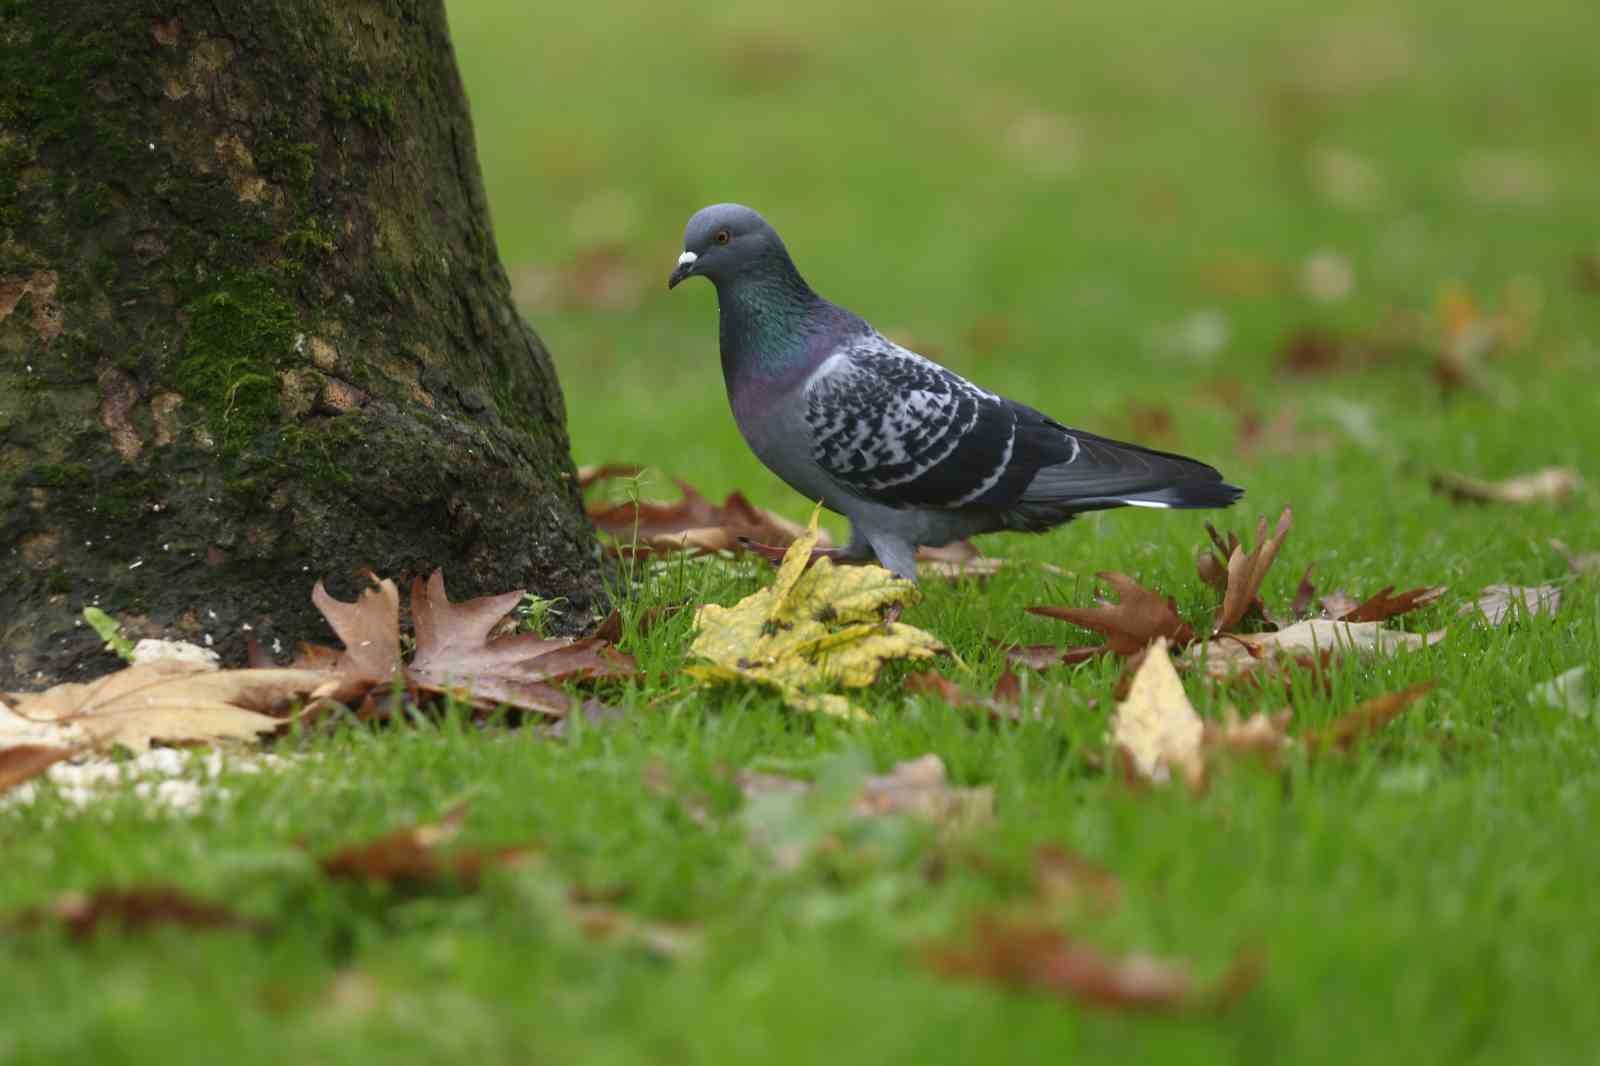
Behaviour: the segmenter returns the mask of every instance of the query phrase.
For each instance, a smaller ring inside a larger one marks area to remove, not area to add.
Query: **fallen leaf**
[[[1088,646],[1026,645],[1014,645],[1006,647],[1006,657],[1009,665],[1037,670],[1044,670],[1054,666],[1075,664],[1085,662],[1112,651],[1109,643]]]
[[[1304,739],[1311,750],[1331,749],[1347,753],[1361,740],[1382,730],[1410,705],[1436,687],[1437,683],[1431,681],[1416,685],[1366,701],[1344,714],[1324,728],[1307,734]]]
[[[138,932],[156,926],[176,926],[195,930],[234,929],[261,930],[265,923],[239,915],[225,906],[196,899],[179,889],[160,885],[130,889],[101,889],[92,893],[68,892],[46,905],[25,910],[16,915],[7,923],[14,928],[31,930],[54,924],[62,927],[75,940],[84,940],[94,935],[103,926],[114,926],[124,933]]]
[[[409,665],[400,658],[399,599],[395,583],[368,575],[374,583],[353,604],[332,598],[318,582],[312,598],[347,647],[331,659],[334,668],[383,682],[398,678],[429,693],[449,693],[484,711],[503,705],[559,718],[569,713],[573,700],[551,682],[565,680],[631,676],[637,670],[632,658],[599,639],[542,638],[535,634],[494,635],[524,598],[524,589],[452,604],[447,598],[441,570],[435,570],[426,584],[413,578],[410,603],[416,647]],[[329,663],[328,650],[305,647],[298,662]]]
[[[1167,638],[1157,637],[1134,674],[1126,696],[1118,702],[1112,722],[1112,743],[1129,756],[1140,777],[1157,782],[1167,782],[1175,769],[1187,783],[1196,784],[1202,779],[1204,770],[1201,748],[1203,723],[1185,693],[1169,653]]]
[[[687,603],[673,603],[654,606],[644,609],[634,618],[634,635],[640,638],[660,624],[676,615],[687,607]],[[624,635],[623,615],[614,607],[589,635],[591,639],[604,641],[614,645],[620,643]]]
[[[1524,613],[1527,617],[1552,616],[1558,612],[1562,598],[1562,590],[1558,585],[1523,586],[1496,584],[1485,587],[1473,602],[1462,605],[1459,613],[1465,615],[1478,614],[1491,626],[1503,625]]]
[[[930,753],[895,765],[888,774],[868,776],[850,808],[859,816],[878,816],[890,814],[907,814],[944,826],[964,827],[984,824],[993,820],[993,790],[990,786],[956,787],[949,784],[943,761],[938,755]]]
[[[33,744],[22,744],[8,747],[0,746],[0,795],[42,774],[58,762],[71,757],[74,753],[73,749]]]
[[[1319,603],[1322,609],[1322,617],[1329,619],[1342,619],[1356,610],[1362,603],[1343,589],[1332,592],[1320,598]]]
[[[1214,680],[1235,680],[1284,661],[1319,664],[1350,654],[1368,656],[1415,650],[1442,640],[1447,632],[1442,630],[1423,635],[1385,629],[1377,622],[1350,622],[1312,619],[1272,632],[1253,634],[1223,634],[1189,649],[1190,660]]]
[[[1165,638],[1181,645],[1193,639],[1194,632],[1177,613],[1175,600],[1143,587],[1126,575],[1112,571],[1103,571],[1095,575],[1118,595],[1120,602],[1115,603],[1096,595],[1097,607],[1087,608],[1036,606],[1027,608],[1029,613],[1061,620],[1103,633],[1111,650],[1117,654],[1127,656],[1136,653],[1158,638]]]
[[[1226,564],[1226,589],[1223,602],[1214,619],[1212,630],[1214,635],[1233,629],[1253,608],[1259,613],[1265,613],[1259,597],[1259,590],[1292,525],[1292,510],[1286,506],[1270,539],[1267,534],[1267,518],[1259,519],[1256,535],[1256,547],[1249,552],[1230,534],[1230,549]],[[1218,541],[1217,534],[1207,525],[1214,542]]]
[[[568,905],[568,914],[585,937],[591,941],[622,946],[636,946],[665,960],[697,955],[703,946],[703,934],[699,928],[691,925],[649,922],[618,908],[604,904],[574,903]]]
[[[630,676],[637,671],[633,660],[600,639],[542,638],[535,634],[491,635],[523,598],[522,589],[454,604],[447,599],[441,571],[435,570],[426,585],[414,578],[410,601],[417,647],[405,673],[413,683],[442,691],[463,691],[474,705],[490,711],[501,703],[558,717],[566,715],[573,701],[549,682],[556,680]]]
[[[596,529],[612,538],[614,554],[644,556],[666,552],[685,551],[698,554],[746,550],[752,545],[786,547],[802,534],[805,528],[772,512],[754,506],[739,492],[730,493],[720,506],[713,504],[690,484],[674,478],[683,498],[675,502],[631,500],[614,504],[596,503],[588,506],[588,515]],[[637,477],[643,468],[622,464],[606,464],[579,471],[579,485],[586,489],[607,480]],[[816,546],[827,549],[832,543],[825,531],[819,532]]]
[[[370,581],[354,602],[340,601],[329,595],[320,579],[312,590],[312,602],[334,630],[345,648],[332,667],[338,671],[368,676],[381,681],[393,677],[402,667],[399,626],[399,590],[392,580],[380,580],[368,570],[362,574]]]
[[[1338,444],[1338,437],[1330,432],[1304,430],[1299,427],[1299,409],[1291,404],[1280,408],[1269,422],[1254,410],[1241,411],[1238,416],[1238,437],[1236,448],[1241,458],[1253,462],[1263,456],[1309,454],[1330,450]]]
[[[1433,489],[1459,501],[1507,503],[1512,504],[1547,503],[1558,504],[1567,500],[1582,483],[1577,472],[1568,468],[1548,467],[1532,473],[1500,481],[1484,481],[1452,473],[1435,474],[1430,483]]]
[[[1571,573],[1582,575],[1600,574],[1600,551],[1574,552],[1563,542],[1553,538],[1550,542],[1552,548],[1565,558]]]
[[[1308,565],[1297,585],[1295,596],[1290,609],[1291,618],[1296,621],[1303,619],[1309,612],[1310,605],[1316,597],[1316,589],[1310,578],[1312,566]]]
[[[772,585],[744,598],[731,608],[708,603],[696,612],[696,635],[689,652],[712,665],[686,667],[685,674],[710,683],[751,682],[775,688],[792,707],[848,717],[864,716],[842,696],[809,691],[820,683],[862,688],[874,681],[883,662],[893,659],[926,659],[947,649],[932,635],[887,617],[892,607],[916,601],[916,586],[875,565],[837,566],[826,557],[813,561],[820,507],[814,510],[808,531],[789,547]]]
[[[61,684],[43,692],[6,695],[12,712],[0,705],[0,736],[19,722],[46,730],[60,747],[119,745],[140,753],[156,741],[174,744],[209,743],[225,740],[250,740],[283,727],[284,719],[278,716],[296,701],[309,702],[363,685],[342,675],[307,670],[277,669],[219,671],[203,664],[164,660],[124,669],[91,682]]]
[[[1386,620],[1432,604],[1449,590],[1444,586],[1420,587],[1395,595],[1391,584],[1343,613],[1329,616],[1334,619],[1350,622],[1374,622]]]
[[[1297,376],[1324,375],[1350,369],[1350,345],[1341,335],[1322,327],[1308,326],[1295,329],[1280,343],[1276,363],[1281,372]]]
[[[929,962],[942,975],[973,978],[1064,997],[1102,1009],[1151,1012],[1218,1011],[1231,1006],[1258,981],[1262,962],[1256,954],[1242,951],[1211,987],[1198,986],[1186,964],[1139,954],[1115,957],[1072,938],[1057,929],[1037,923],[1004,922],[984,917],[977,925],[975,943],[970,948],[942,947],[929,953]]]
[[[937,754],[929,754],[895,764],[888,773],[866,777],[850,804],[850,813],[861,818],[905,813],[942,826],[963,827],[987,823],[993,819],[993,791],[990,786],[958,787],[949,784],[943,761]],[[734,778],[747,801],[764,797],[803,795],[813,790],[812,782],[781,775],[743,769]]]
[[[1225,709],[1223,722],[1205,722],[1201,744],[1208,766],[1220,755],[1235,757],[1253,757],[1270,768],[1277,768],[1282,753],[1292,742],[1287,729],[1293,711],[1286,709],[1271,715],[1260,712],[1241,720],[1236,709],[1230,706]]]
[[[319,866],[328,877],[418,890],[447,882],[469,889],[476,887],[485,869],[510,867],[526,862],[535,852],[528,844],[488,850],[463,848],[446,851],[441,848],[457,836],[468,812],[465,804],[459,804],[448,811],[438,822],[408,826],[368,841],[343,847],[319,860]]]

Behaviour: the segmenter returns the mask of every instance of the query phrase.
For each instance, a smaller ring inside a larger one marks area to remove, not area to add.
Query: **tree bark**
[[[443,565],[453,597],[524,586],[565,602],[563,618],[583,618],[601,595],[594,543],[572,470],[561,395],[548,353],[515,310],[491,232],[468,112],[440,0],[0,0],[0,548],[0,688],[91,672],[110,664],[79,615],[91,603],[122,619],[134,635],[174,635],[236,649],[250,625],[267,648],[326,633],[308,601],[314,579],[349,597],[363,567],[397,578]]]

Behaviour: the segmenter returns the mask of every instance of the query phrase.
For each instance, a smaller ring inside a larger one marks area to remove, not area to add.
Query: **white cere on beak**
[[[690,251],[685,251],[678,258],[677,263],[680,267],[692,264],[697,260],[698,256],[694,253]]]

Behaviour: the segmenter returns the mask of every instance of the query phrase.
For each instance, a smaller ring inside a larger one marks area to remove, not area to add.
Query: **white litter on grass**
[[[189,642],[146,638],[138,641],[133,650],[132,664],[139,665],[165,660],[195,663],[216,669],[220,664],[220,658],[216,652]]]
[[[0,800],[0,806],[31,804],[47,793],[58,796],[64,806],[83,811],[114,798],[116,791],[130,790],[160,813],[196,814],[208,800],[227,800],[232,793],[218,783],[224,772],[252,774],[285,769],[299,760],[272,754],[225,754],[219,751],[193,752],[172,748],[154,748],[132,759],[112,761],[93,755],[56,764],[39,778],[21,785]]]

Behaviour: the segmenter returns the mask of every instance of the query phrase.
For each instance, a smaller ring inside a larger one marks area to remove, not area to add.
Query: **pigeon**
[[[1031,407],[997,395],[883,336],[862,317],[819,296],[804,280],[775,229],[758,212],[737,203],[708,205],[690,218],[668,289],[695,275],[710,279],[718,294],[722,371],[736,425],[758,458],[795,491],[850,519],[852,536],[837,557],[846,562],[877,562],[901,578],[916,581],[916,550],[995,531],[1043,532],[1088,511],[1125,506],[1166,509],[1228,507],[1244,494],[1206,463],[1069,428]]]

